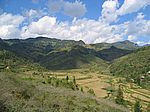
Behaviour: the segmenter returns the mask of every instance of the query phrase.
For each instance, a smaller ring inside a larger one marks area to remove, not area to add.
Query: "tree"
[[[146,112],[150,112],[150,103],[149,103],[146,109],[148,111]]]
[[[117,92],[117,95],[115,101],[118,105],[119,104],[123,105],[124,103],[124,101],[123,92],[121,87],[120,84]]]
[[[67,75],[66,77],[67,83],[69,79],[69,78]]]
[[[87,92],[95,96],[94,90],[93,89],[89,89]]]
[[[73,78],[73,82],[76,86],[76,80],[74,75]]]
[[[81,92],[85,92],[83,90],[83,87],[81,87]]]
[[[142,112],[142,107],[139,100],[136,100],[135,104],[134,105],[134,112]]]
[[[141,84],[141,79],[139,75],[136,80],[138,85],[140,86]]]

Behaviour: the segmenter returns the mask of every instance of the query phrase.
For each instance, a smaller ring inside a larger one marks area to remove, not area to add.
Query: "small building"
[[[9,66],[7,66],[6,69],[7,71],[9,68]]]
[[[144,80],[145,78],[145,76],[141,76],[141,80]]]

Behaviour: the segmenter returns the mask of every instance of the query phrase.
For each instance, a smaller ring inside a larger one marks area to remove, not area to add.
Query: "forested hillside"
[[[102,44],[88,45],[83,42],[84,41],[63,40],[49,38],[43,37],[39,37],[37,38],[31,38],[23,40],[19,39],[17,39],[1,40],[2,45],[1,43],[0,49],[3,49],[9,51],[13,53],[18,57],[28,60],[35,63],[39,63],[42,66],[48,69],[55,70],[70,69],[74,69],[93,66],[93,64],[101,66],[106,65],[108,62],[132,52],[132,50],[122,49],[121,49],[123,45],[125,47],[123,48],[128,48],[128,44],[124,44],[124,42],[120,43],[121,48],[119,48],[118,44],[114,46],[113,45],[113,44],[106,43],[108,44]],[[133,48],[135,49],[136,45],[132,43]]]

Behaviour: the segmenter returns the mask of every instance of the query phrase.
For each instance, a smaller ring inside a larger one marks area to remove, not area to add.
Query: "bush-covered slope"
[[[23,58],[18,57],[13,53],[9,51],[5,50],[0,50],[0,71],[11,71],[16,72],[21,71],[25,71],[37,69],[41,70],[45,68],[42,67],[38,64],[36,64],[30,61]]]
[[[139,48],[140,47],[136,44],[127,40],[120,42],[112,43],[112,46],[116,47],[120,49],[129,50],[134,50]]]
[[[113,47],[115,47],[119,49],[126,50],[135,50],[139,48],[140,47],[136,44],[127,40],[124,41],[112,43],[103,43],[91,44],[91,46],[89,47],[93,48],[98,51],[103,49],[107,49]]]
[[[135,82],[142,86],[147,87],[149,87],[150,89],[150,74],[147,73],[150,71],[150,46],[146,47],[144,47],[137,50],[133,53],[126,56],[122,57],[121,58],[114,61],[110,68],[111,72],[115,75],[123,76],[130,80],[131,79],[135,80],[133,81]]]
[[[117,48],[113,46],[107,49],[102,49],[104,50],[97,51],[97,56],[104,60],[108,61],[112,61],[113,60],[119,58],[132,52],[131,50],[125,50]]]
[[[73,69],[89,67],[90,68],[95,62],[95,64],[99,64],[101,66],[107,67],[105,66],[107,65],[105,61],[95,55],[95,51],[88,49],[82,46],[75,46],[70,49],[71,50],[65,51],[56,51],[48,53],[47,55],[43,57],[39,63],[49,69]]]
[[[129,110],[121,106],[119,106],[110,101],[103,99],[98,99],[95,97],[91,95],[86,93],[82,93],[81,91],[75,91],[61,87],[56,87],[52,86],[49,84],[44,84],[39,80],[40,81],[29,80],[24,80],[22,79],[22,75],[9,72],[10,73],[4,72],[0,72],[0,111],[3,112],[110,112],[111,109],[111,112],[128,112]]]
[[[18,57],[28,60],[35,63],[38,63],[44,67],[45,67],[52,70],[67,69],[81,68],[86,67],[90,67],[94,65],[92,64],[100,66],[99,68],[100,68],[104,65],[106,65],[106,61],[111,61],[122,56],[127,54],[131,52],[128,50],[120,49],[112,46],[112,44],[104,43],[92,45],[88,45],[83,42],[84,41],[63,40],[49,38],[43,37],[38,37],[36,38],[31,38],[23,40],[21,39],[16,39],[0,40],[2,44],[0,45],[0,49],[4,49],[13,53]],[[125,49],[126,48],[128,44],[121,44],[122,46],[125,45]],[[91,47],[86,47],[89,46]]]

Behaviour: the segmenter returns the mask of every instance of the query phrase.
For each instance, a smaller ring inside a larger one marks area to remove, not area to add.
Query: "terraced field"
[[[125,79],[112,76],[104,75],[100,74],[97,72],[86,72],[86,70],[70,70],[68,71],[55,71],[45,72],[40,75],[34,76],[32,76],[33,72],[28,72],[24,73],[24,77],[31,77],[35,79],[39,79],[42,80],[49,76],[54,76],[58,78],[66,78],[67,75],[70,79],[72,79],[74,75],[75,76],[77,84],[78,84],[82,87],[85,92],[88,91],[89,88],[93,89],[95,94],[98,98],[103,98],[116,97],[112,95],[108,97],[108,93],[107,88],[112,87],[116,90],[117,90],[119,85],[121,85],[123,89],[125,101],[126,100],[131,103],[129,103],[130,107],[132,107],[135,102],[135,101],[137,98],[140,99],[143,109],[144,107],[145,109],[150,101],[150,91],[145,89],[143,89],[132,83],[129,83],[125,82]]]

